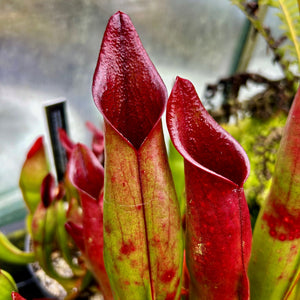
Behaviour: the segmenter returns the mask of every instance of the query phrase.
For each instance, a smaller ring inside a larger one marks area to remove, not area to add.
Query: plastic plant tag
[[[64,175],[67,162],[67,157],[66,152],[59,141],[59,130],[61,128],[67,132],[67,126],[66,103],[66,99],[56,99],[50,100],[45,102],[44,107],[47,120],[49,134],[50,138],[53,157],[56,171],[57,179],[59,182],[63,180]]]

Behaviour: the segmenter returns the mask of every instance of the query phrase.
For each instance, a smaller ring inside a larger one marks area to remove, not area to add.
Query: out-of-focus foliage
[[[271,184],[277,152],[282,134],[282,131],[286,121],[286,116],[284,113],[280,113],[270,119],[266,120],[266,121],[254,118],[246,118],[238,122],[238,124],[222,124],[223,128],[229,132],[243,147],[249,157],[251,168],[249,177],[244,186],[245,192],[251,215],[252,226],[254,225],[258,211],[268,193]]]
[[[11,275],[7,272],[3,270],[0,269],[0,300],[10,300],[11,298],[11,293],[18,290],[15,282]]]

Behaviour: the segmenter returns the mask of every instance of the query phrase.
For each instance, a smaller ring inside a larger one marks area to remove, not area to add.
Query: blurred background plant
[[[251,25],[241,57],[238,63],[233,66],[232,75],[222,78],[215,84],[207,85],[205,96],[210,107],[210,112],[218,122],[222,123],[224,128],[230,132],[241,144],[247,152],[251,165],[251,171],[250,176],[245,185],[245,191],[252,218],[252,225],[254,225],[257,214],[269,190],[274,169],[276,155],[280,141],[283,127],[299,83],[300,67],[300,19],[299,8],[297,0],[284,0],[276,1],[268,0],[254,1],[232,0],[230,1],[241,10],[248,19]],[[273,74],[266,76],[256,72],[247,71],[246,69],[254,49],[255,42],[259,37],[264,39],[267,46],[267,51],[272,53],[272,61],[278,65],[281,75],[275,79]],[[278,18],[278,32],[273,32],[269,27],[265,26],[265,19],[266,13],[271,11],[273,16]],[[223,96],[222,104],[216,108],[213,100],[218,93]],[[251,94],[244,92],[247,86],[255,87]]]
[[[20,175],[19,183],[28,212],[25,231],[27,234],[24,246],[24,231],[16,232],[10,236],[6,236],[0,230],[0,260],[2,268],[8,267],[7,269],[15,273],[14,266],[30,265],[31,275],[36,278],[37,288],[51,296],[67,299],[79,299],[83,297],[87,298],[100,292],[96,281],[97,275],[93,277],[92,272],[99,267],[98,260],[89,261],[94,258],[86,243],[93,241],[94,248],[103,242],[97,226],[91,226],[90,222],[94,222],[93,216],[98,213],[98,204],[96,200],[82,204],[80,200],[79,188],[71,183],[65,165],[61,167],[65,170],[62,180],[56,183],[54,175],[50,173],[44,140],[41,135],[33,144],[27,153]],[[95,157],[100,169],[89,173],[94,178],[103,177],[100,162],[103,158],[103,133],[90,123],[86,124],[93,134],[93,140],[91,150],[84,146],[89,155]],[[69,160],[76,146],[69,138],[64,130],[60,128],[59,133],[61,144]],[[77,164],[72,158],[73,163],[77,171],[83,166]],[[103,187],[98,180],[99,194]],[[4,272],[3,281],[9,277]],[[83,159],[79,164],[86,163]],[[83,181],[79,179],[77,185]],[[17,291],[16,284],[13,291]]]

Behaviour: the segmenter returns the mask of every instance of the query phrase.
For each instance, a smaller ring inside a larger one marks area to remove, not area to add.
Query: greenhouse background
[[[155,0],[151,1],[137,0],[77,0],[73,1],[55,0],[46,1],[38,0],[16,1],[2,0],[0,15],[0,136],[1,143],[0,154],[0,226],[4,226],[9,231],[8,225],[17,221],[22,223],[26,212],[18,185],[19,175],[26,152],[37,136],[47,134],[43,102],[62,97],[67,100],[67,114],[71,138],[75,141],[88,142],[91,138],[85,127],[85,122],[90,121],[101,127],[101,117],[92,100],[91,91],[92,78],[98,55],[101,40],[108,18],[118,10],[126,12],[131,18],[150,57],[154,63],[166,85],[169,93],[177,75],[191,80],[205,104],[204,92],[207,84],[214,83],[219,79],[236,71],[243,55],[247,51],[250,26],[244,15],[228,1],[222,0],[207,1],[203,0]],[[271,53],[266,51],[266,45],[260,37],[256,42],[247,69],[275,78],[281,75],[276,65],[272,63]],[[279,36],[276,17],[268,11],[264,21],[271,27],[275,35]],[[252,93],[250,88],[244,93]]]

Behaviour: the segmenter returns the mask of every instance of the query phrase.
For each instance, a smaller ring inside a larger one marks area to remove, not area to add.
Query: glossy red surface
[[[186,197],[187,204],[186,221],[186,259],[190,277],[190,283],[189,287],[191,299],[249,299],[249,285],[247,275],[247,269],[251,247],[251,233],[249,213],[242,186],[249,174],[249,162],[243,149],[230,135],[217,124],[204,108],[192,84],[187,80],[177,78],[169,99],[167,107],[167,123],[171,138],[174,145],[184,158],[185,162]]]
[[[94,75],[92,92],[94,100],[97,107],[101,111],[108,122],[118,131],[138,150],[145,139],[162,115],[167,99],[167,91],[163,82],[147,54],[131,21],[127,15],[119,11],[111,17],[109,21],[104,35],[96,69]]]

